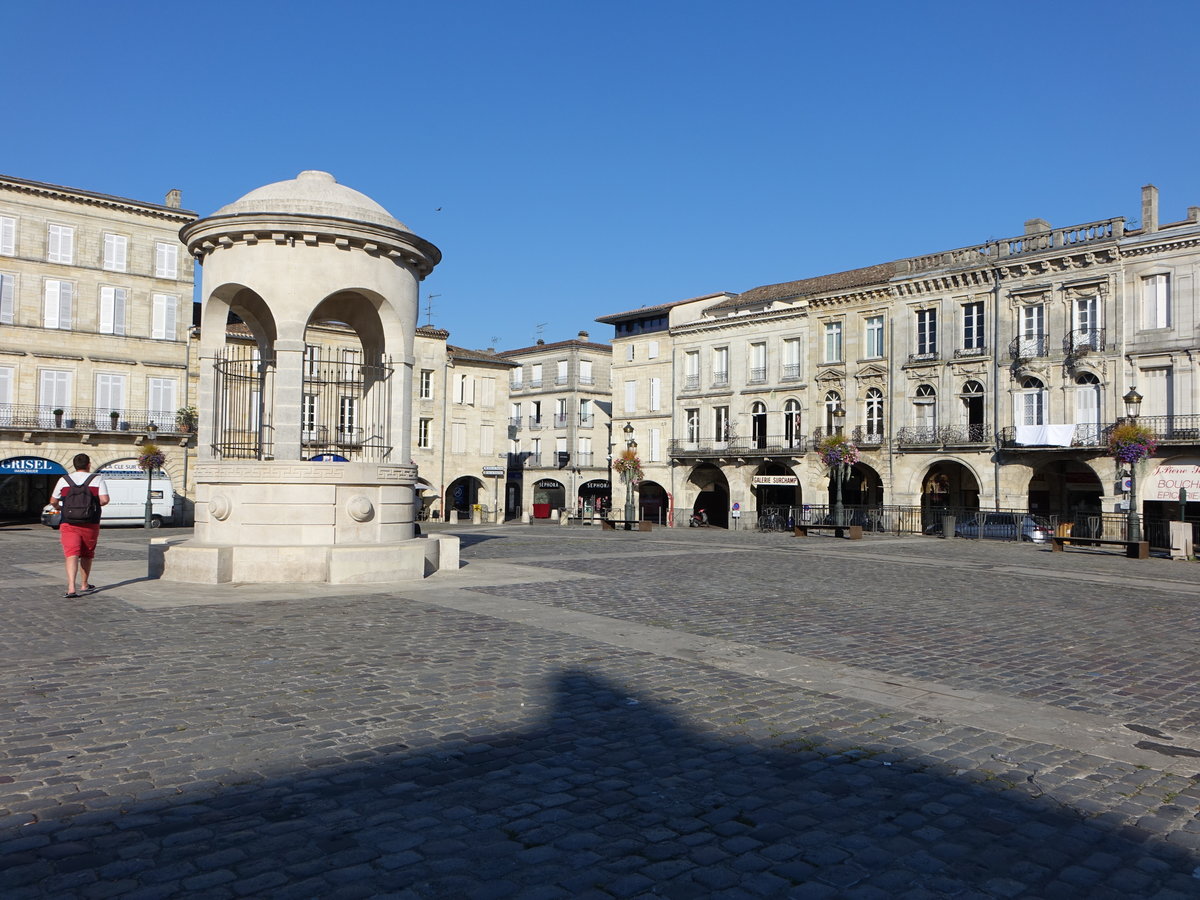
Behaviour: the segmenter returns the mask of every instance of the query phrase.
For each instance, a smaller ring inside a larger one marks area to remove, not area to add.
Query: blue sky
[[[460,346],[509,348],[574,337],[581,328],[604,341],[612,334],[595,316],[724,290],[735,291],[1018,234],[1029,217],[1065,226],[1117,215],[1139,218],[1141,184],[1158,185],[1163,221],[1180,220],[1200,199],[1200,117],[1195,64],[1200,2],[977,3],[638,2],[269,2],[225,5],[67,2],[9,3],[5,11],[6,70],[23,76],[4,101],[3,173],[157,202],[172,188],[182,188],[185,206],[205,215],[258,186],[317,168],[366,193],[443,251],[444,261],[422,285],[422,298],[434,293],[432,320]]]

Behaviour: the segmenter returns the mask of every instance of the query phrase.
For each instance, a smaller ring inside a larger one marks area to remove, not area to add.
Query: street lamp
[[[1137,504],[1136,481],[1136,461],[1130,463],[1130,481],[1129,504],[1127,514],[1127,539],[1131,541],[1141,541],[1142,537],[1140,520]],[[1140,412],[1140,408],[1143,398],[1134,387],[1122,397],[1125,407],[1126,417],[1135,425]]]
[[[144,520],[144,529],[150,529],[152,520],[152,467],[146,466],[147,478],[147,485]],[[154,423],[150,423],[146,428],[148,442],[153,443],[157,435],[158,428]]]
[[[833,513],[834,517],[834,525],[841,527],[844,523],[844,513],[842,491],[842,485],[846,475],[846,467],[843,462],[839,462],[831,468],[831,476],[834,481],[835,492]],[[839,435],[843,433],[844,420],[847,412],[839,399],[831,411],[834,424],[835,433]]]
[[[632,487],[634,476],[634,469],[632,465],[627,465],[623,473],[626,484],[626,493],[625,512],[626,528],[629,529],[635,517],[635,512]],[[631,459],[636,450],[636,442],[633,438],[634,430],[633,426],[628,421],[623,430],[626,442],[626,448],[630,453]]]

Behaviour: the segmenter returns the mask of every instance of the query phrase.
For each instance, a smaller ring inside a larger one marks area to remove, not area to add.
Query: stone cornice
[[[182,223],[189,223],[197,219],[197,213],[192,211],[45,183],[30,181],[9,176],[0,176],[0,190],[8,190],[33,196],[42,197],[110,209]]]
[[[363,221],[317,215],[249,213],[206,217],[182,228],[179,235],[193,257],[200,262],[211,253],[239,244],[252,245],[263,241],[286,245],[331,245],[344,250],[357,250],[384,257],[414,269],[421,278],[426,277],[441,260],[441,252],[435,245],[409,232]]]

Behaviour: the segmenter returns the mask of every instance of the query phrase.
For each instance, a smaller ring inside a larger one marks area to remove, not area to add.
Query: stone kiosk
[[[414,538],[416,468],[410,462],[413,347],[419,283],[442,258],[439,249],[414,234],[366,195],[337,183],[327,172],[305,171],[292,180],[266,185],[181,230],[181,238],[203,269],[201,360],[195,536],[192,540],[156,542],[151,549],[151,572],[167,580],[203,583],[244,582],[390,583],[458,567],[457,537]],[[305,339],[308,326],[329,324],[357,337],[358,345],[324,356]],[[232,312],[249,328],[256,346],[249,349],[226,345],[226,327]]]

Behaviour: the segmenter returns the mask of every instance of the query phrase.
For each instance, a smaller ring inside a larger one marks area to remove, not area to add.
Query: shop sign
[[[602,491],[609,490],[611,486],[610,482],[606,479],[596,479],[586,482],[580,486],[580,490],[595,490]]]
[[[798,484],[798,476],[794,475],[756,475],[751,477],[753,486],[763,486],[786,485],[794,486]]]
[[[7,458],[0,462],[0,474],[21,475],[62,475],[67,473],[64,467],[50,460],[36,457],[24,456]]]
[[[1144,500],[1153,501],[1178,501],[1180,488],[1186,489],[1190,497],[1200,498],[1200,458],[1177,458],[1170,461],[1160,463],[1146,481]]]
[[[534,486],[537,489],[545,490],[562,489],[563,485],[558,481],[551,479],[543,479],[536,482]]]

